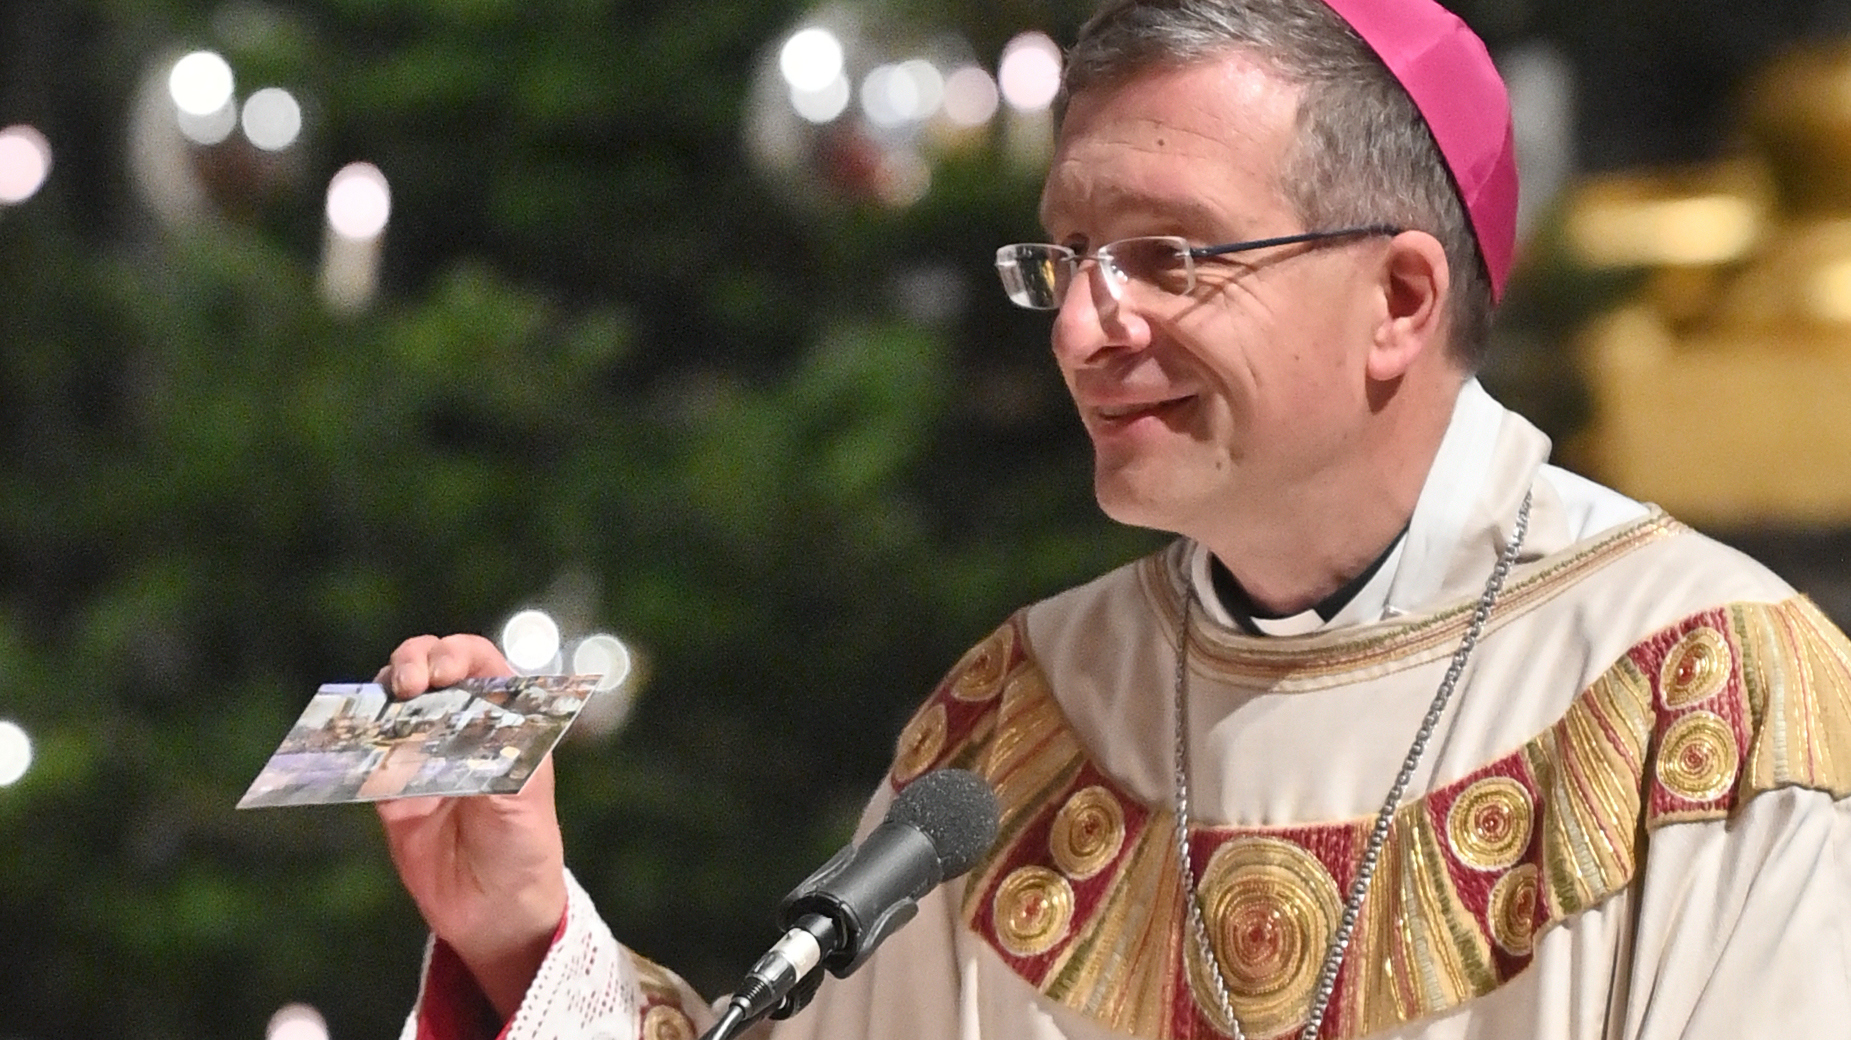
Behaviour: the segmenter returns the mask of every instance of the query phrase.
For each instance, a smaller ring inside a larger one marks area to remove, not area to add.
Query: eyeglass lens
[[[1058,309],[1079,260],[1072,251],[1058,246],[1039,244],[1015,244],[998,249],[996,266],[1007,295],[1017,306],[1041,310]]]
[[[1184,294],[1193,288],[1193,268],[1186,243],[1178,238],[1163,236],[1125,239],[1101,247],[1094,256],[1108,282],[1106,288],[1116,296],[1118,288],[1129,282],[1139,282],[1167,293]],[[995,264],[1008,297],[1015,303],[1028,309],[1057,310],[1082,258],[1066,247],[1043,244],[1018,244],[999,248]]]

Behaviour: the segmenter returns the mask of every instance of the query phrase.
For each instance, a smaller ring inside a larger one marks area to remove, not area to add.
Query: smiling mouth
[[[1096,409],[1096,413],[1101,419],[1111,422],[1124,422],[1147,416],[1158,416],[1172,411],[1192,400],[1193,394],[1157,402],[1103,407]]]

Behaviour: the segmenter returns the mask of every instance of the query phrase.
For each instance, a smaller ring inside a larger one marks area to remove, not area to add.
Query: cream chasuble
[[[771,1029],[773,1040],[1185,1040],[1224,1032],[1186,923],[1173,834],[1173,678],[1184,595],[1199,598],[1188,638],[1192,858],[1214,948],[1246,1035],[1256,1040],[1297,1034],[1369,827],[1441,678],[1526,492],[1534,498],[1524,550],[1396,816],[1321,1036],[1651,1040],[1848,1035],[1851,1010],[1851,644],[1817,610],[1759,564],[1619,495],[1547,465],[1547,438],[1468,383],[1404,539],[1349,605],[1304,635],[1246,636],[1213,598],[1205,553],[1187,541],[1019,612],[959,662],[902,733],[893,770],[864,815],[864,830],[880,820],[896,789],[931,767],[964,766],[987,776],[1003,804],[1003,835],[985,863],[923,900],[920,914],[851,979],[827,979],[810,1008]],[[563,932],[506,1036],[686,1040],[712,1021],[704,1004],[672,975],[617,946],[575,884]],[[427,1006],[408,1021],[405,1037],[435,1036]]]

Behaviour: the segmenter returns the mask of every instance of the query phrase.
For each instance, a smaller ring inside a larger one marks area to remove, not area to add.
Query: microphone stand
[[[770,1010],[748,1015],[741,1001],[730,1001],[727,1009],[716,1023],[700,1036],[699,1040],[730,1040],[764,1017],[782,1019],[790,1017],[803,1009],[815,995],[821,985],[823,972],[818,969],[796,984],[795,988]]]
[[[700,1040],[727,1040],[767,1015],[775,1019],[788,1018],[806,1007],[821,986],[824,966],[818,961],[823,951],[833,949],[840,931],[834,921],[822,915],[806,914],[797,920],[790,932],[752,967],[740,989],[734,992],[719,1020],[703,1035]]]
[[[740,1008],[735,1005],[729,1005],[728,1009],[716,1023],[700,1037],[700,1040],[729,1040],[737,1031],[752,1023],[745,1022]]]
[[[885,938],[916,916],[919,899],[944,880],[965,873],[995,841],[998,817],[996,798],[985,780],[970,771],[950,769],[927,773],[899,794],[883,822],[871,831],[861,845],[848,844],[786,897],[777,916],[786,933],[750,970],[713,1027],[700,1040],[729,1040],[766,1015],[782,1020],[805,1008],[821,985],[823,970],[844,978],[868,959]]]

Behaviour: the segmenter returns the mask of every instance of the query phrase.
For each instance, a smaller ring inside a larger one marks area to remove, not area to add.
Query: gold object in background
[[[1583,263],[1599,267],[1648,267],[1718,265],[1736,261],[1746,256],[1765,230],[1771,188],[1764,170],[1752,162],[1733,162],[1711,167],[1642,174],[1618,174],[1592,179],[1578,189],[1568,217],[1568,237],[1575,254]]]
[[[1579,344],[1594,408],[1583,457],[1597,477],[1692,522],[1738,528],[1761,524],[1789,527],[1851,525],[1851,41],[1790,52],[1752,81],[1743,111],[1752,155],[1703,168],[1614,175],[1591,179],[1576,190],[1566,209],[1566,242],[1577,262],[1592,268],[1644,268],[1650,273],[1639,297],[1591,323]]]

